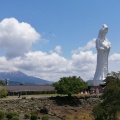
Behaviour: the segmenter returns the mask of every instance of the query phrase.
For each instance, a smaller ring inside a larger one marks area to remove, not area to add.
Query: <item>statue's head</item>
[[[99,32],[98,38],[101,39],[105,39],[105,37],[108,31],[108,26],[105,24],[103,24],[103,25]]]

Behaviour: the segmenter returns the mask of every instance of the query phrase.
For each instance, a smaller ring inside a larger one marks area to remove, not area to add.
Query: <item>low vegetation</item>
[[[5,90],[4,85],[2,81],[0,79],[0,98],[2,98],[6,97],[8,93],[6,89]]]
[[[87,119],[92,120],[92,108],[95,102],[95,104],[96,104],[100,102],[98,96],[92,95],[91,97],[86,95],[80,95],[75,96],[70,96],[72,97],[66,96],[60,96],[45,98],[35,98],[33,97],[29,98],[23,99],[22,98],[16,99],[10,100],[12,99],[5,99],[7,100],[1,99],[0,102],[0,109],[2,110],[0,113],[1,118],[4,118],[3,120],[8,120],[15,119],[19,118],[19,120],[56,120],[79,120],[81,117],[81,120],[89,120]],[[14,116],[16,117],[13,117]],[[1,120],[3,119],[0,119]]]
[[[77,94],[84,90],[88,88],[85,82],[79,77],[77,78],[76,76],[70,77],[65,77],[61,78],[58,82],[54,83],[55,90],[57,91],[58,95],[53,96],[55,95],[52,94],[53,97],[43,98],[35,98],[34,96],[27,98],[27,95],[15,100],[5,99],[7,100],[1,99],[0,102],[0,120],[120,120],[120,74],[116,73],[111,74],[113,75],[107,77],[106,80],[106,85],[103,91],[103,95],[95,94]],[[0,94],[2,93],[4,97],[5,91],[6,90],[1,89],[1,93]]]
[[[6,88],[5,90],[4,88],[0,90],[0,98],[4,98],[7,97],[8,91],[7,93]]]
[[[93,110],[93,113],[95,120],[119,120],[120,116],[119,118],[120,114],[120,73],[113,73],[112,75],[107,77],[105,81],[106,81],[106,85],[104,89],[103,93],[101,97],[102,102],[95,106]]]

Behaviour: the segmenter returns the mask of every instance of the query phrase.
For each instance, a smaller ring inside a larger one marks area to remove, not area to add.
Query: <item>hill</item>
[[[39,78],[33,76],[29,76],[23,73],[24,72],[17,71],[13,71],[15,72],[0,72],[0,80],[3,80],[5,82],[7,79],[10,86],[11,85],[17,85],[21,84],[32,85],[41,85],[48,84],[52,84],[52,82]]]

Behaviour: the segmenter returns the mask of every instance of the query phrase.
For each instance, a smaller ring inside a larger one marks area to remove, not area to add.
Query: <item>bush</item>
[[[22,97],[22,99],[26,99],[26,97]]]
[[[95,119],[96,120],[107,120],[107,114],[105,113],[107,113],[104,107],[104,105],[102,105],[101,103],[95,106],[94,107],[92,111],[93,111],[93,115]]]
[[[32,114],[30,120],[37,120],[37,115],[36,114]]]
[[[36,117],[39,119],[40,119],[40,116]]]
[[[3,119],[5,115],[5,111],[0,110],[0,119]]]
[[[6,116],[8,119],[9,120],[13,118],[13,117],[18,115],[17,112],[11,111],[9,112],[8,112]]]
[[[19,120],[19,116],[13,116],[12,119],[9,120]]]
[[[101,96],[101,100],[102,102],[98,104],[98,105],[93,108],[93,113],[95,120],[118,120],[119,118],[118,119],[118,114],[120,111],[120,72],[117,73],[113,72],[114,73],[110,73],[112,74],[108,76],[107,77],[105,80],[106,83],[104,88],[103,93]]]
[[[29,119],[30,118],[30,114],[28,113],[27,112],[24,116],[25,119]]]
[[[0,92],[0,98],[2,98],[6,97],[8,93],[5,89],[1,89]]]
[[[35,115],[34,114],[38,116],[38,111],[36,110],[32,110],[31,113],[31,115]]]
[[[47,115],[43,115],[42,118],[42,120],[49,120],[49,116]]]
[[[40,111],[41,112],[39,113],[48,114],[49,111],[47,107],[44,106]]]

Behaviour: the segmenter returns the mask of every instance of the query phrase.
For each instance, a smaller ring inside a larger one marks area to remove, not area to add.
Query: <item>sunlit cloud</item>
[[[62,46],[58,45],[48,52],[45,52],[38,50],[31,51],[30,47],[31,48],[34,42],[39,43],[39,45],[44,45],[41,43],[37,41],[40,40],[43,42],[49,43],[49,40],[48,40],[34,29],[30,24],[22,22],[20,22],[14,18],[8,18],[3,20],[0,23],[0,48],[5,54],[0,57],[0,71],[11,71],[15,70],[16,71],[18,70],[23,72],[29,75],[33,75],[37,77],[51,81],[57,81],[62,77],[76,75],[74,76],[79,76],[84,79],[83,80],[87,81],[88,80],[93,79],[94,73],[95,73],[97,58],[97,52],[98,51],[94,52],[96,50],[95,45],[95,39],[92,40],[88,42],[85,46],[81,46],[77,49],[72,51],[71,58],[69,59],[63,56],[61,53],[63,53],[62,48]],[[120,65],[120,54],[116,53],[115,53],[109,56],[109,70],[112,71],[119,71],[118,65],[119,67]],[[53,33],[48,33],[51,34]]]
[[[81,51],[87,51],[92,49],[95,48],[95,44],[96,38],[94,38],[94,39],[88,42],[85,46],[81,47],[80,47],[77,49],[72,51],[72,53],[79,53]]]
[[[55,51],[59,54],[63,53],[62,52],[62,50],[61,45],[60,47],[59,45],[55,47]]]
[[[6,55],[7,58],[9,59],[19,56],[24,56],[25,52],[26,54],[32,46],[32,44],[38,40],[39,38],[40,40],[41,35],[38,33],[36,31],[30,24],[23,22],[19,22],[17,19],[13,18],[7,18],[3,20],[0,23],[0,49],[4,51],[5,51]]]

